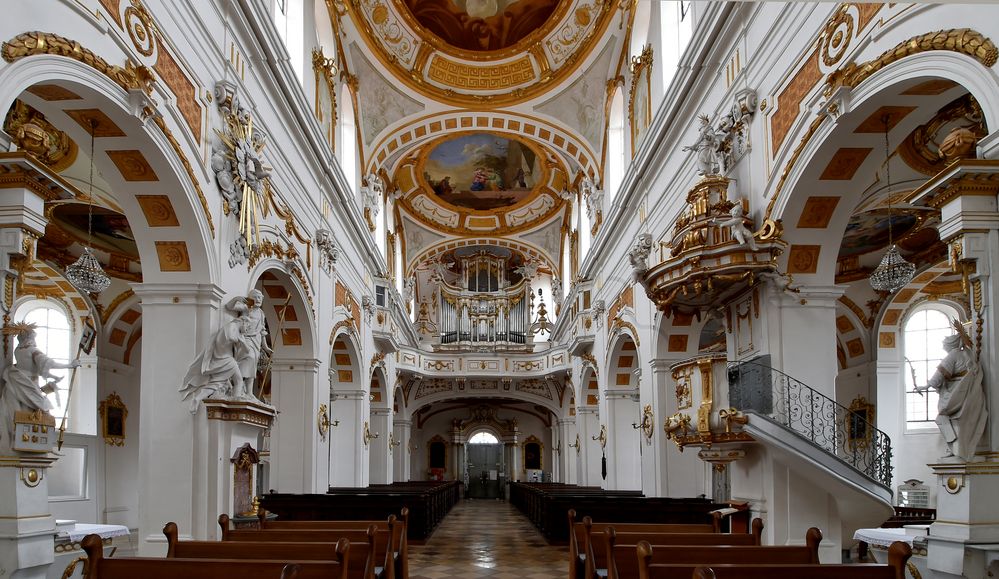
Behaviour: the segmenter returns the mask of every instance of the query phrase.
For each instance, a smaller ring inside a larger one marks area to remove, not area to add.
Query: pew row
[[[222,513],[217,521],[222,530],[222,542],[316,543],[334,543],[343,537],[353,540],[366,540],[362,529],[231,529],[229,516]],[[407,551],[403,546],[405,535],[405,528],[397,522],[395,515],[389,515],[387,522],[377,524],[373,554],[372,558],[374,563],[372,576],[378,579],[395,579],[399,569],[405,569],[408,574],[408,558]]]
[[[777,565],[713,565],[709,567],[698,567],[694,569],[693,579],[891,579],[905,579],[908,560],[911,555],[911,548],[905,542],[895,542],[889,547],[887,565],[873,564]],[[667,574],[668,572],[653,565],[638,576],[642,579],[648,579],[687,576]],[[640,545],[637,556],[642,557],[643,552]]]
[[[80,542],[88,558],[83,579],[175,579],[179,577],[186,579],[217,579],[221,577],[237,577],[244,579],[348,579],[346,558],[349,552],[348,540],[339,541],[330,556],[336,559],[311,561],[290,564],[286,561],[270,560],[147,558],[122,558],[106,559],[103,555],[103,540],[97,535],[89,535]]]
[[[259,530],[325,530],[366,529],[368,525],[384,525],[384,521],[368,520],[300,520],[286,521],[278,519],[268,519],[268,512],[263,507],[258,510]],[[408,536],[409,508],[403,507],[400,512],[400,516],[396,520],[400,526],[395,555],[397,563],[396,568],[396,577],[400,579],[409,579],[408,558],[408,551],[409,541]]]
[[[599,535],[588,536],[587,541],[592,549],[589,554],[594,566],[594,571],[599,575],[604,574],[610,579],[633,578],[638,576],[638,562],[634,552],[637,544],[643,540],[655,545],[692,548],[699,547],[760,547],[763,522],[758,518],[753,521],[754,533],[687,533],[683,534],[667,533],[618,533],[615,526],[608,527],[602,534],[604,539],[602,549],[597,548],[600,544]]]
[[[192,559],[220,559],[275,560],[291,562],[321,560],[328,560],[335,547],[335,543],[311,542],[216,541],[200,541],[194,540],[180,541],[178,527],[174,522],[169,522],[163,530],[168,546],[167,558]],[[349,579],[375,579],[375,564],[377,525],[369,525],[362,535],[355,531],[348,531],[340,538],[349,541],[350,547],[349,554],[345,557]],[[387,541],[388,537],[387,533],[383,533],[382,541]]]

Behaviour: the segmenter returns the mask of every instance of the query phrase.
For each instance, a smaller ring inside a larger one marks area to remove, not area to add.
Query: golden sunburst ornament
[[[239,220],[239,232],[249,249],[260,243],[259,225],[262,218],[268,217],[271,201],[270,168],[263,163],[262,152],[266,145],[266,138],[263,133],[255,129],[251,114],[239,102],[233,86],[221,81],[216,87],[215,95],[224,120],[223,130],[215,130],[219,142],[213,148],[211,164],[221,193],[224,199],[224,211],[227,215],[232,212],[237,212]]]

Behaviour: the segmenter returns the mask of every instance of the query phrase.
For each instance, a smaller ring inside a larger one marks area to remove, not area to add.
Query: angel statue
[[[20,322],[4,327],[4,333],[17,335],[18,344],[13,353],[14,363],[3,369],[0,387],[0,416],[4,422],[0,432],[0,448],[11,448],[13,440],[15,412],[23,411],[47,413],[53,406],[45,394],[57,393],[57,382],[62,378],[52,374],[50,370],[78,368],[81,362],[77,359],[67,363],[54,361],[36,346],[35,324]],[[47,380],[45,385],[40,387],[38,383],[40,378]]]
[[[723,227],[729,227],[733,238],[742,246],[748,246],[750,250],[754,251],[758,250],[752,231],[745,224],[746,218],[743,207],[742,202],[736,202],[730,211],[730,219],[715,219],[714,221],[719,225]]]
[[[943,339],[943,347],[947,353],[926,385],[915,387],[916,391],[924,391],[933,388],[939,392],[937,424],[948,448],[948,456],[956,456],[966,461],[972,461],[979,442],[984,433],[988,416],[983,385],[983,370],[975,356],[971,338],[960,323],[956,320],[952,323],[958,332]]]
[[[714,127],[711,126],[710,119],[703,114],[698,117],[701,122],[698,139],[694,144],[683,147],[681,151],[692,151],[697,152],[698,174],[702,176],[717,175],[721,172],[721,162],[719,154],[720,138]]]

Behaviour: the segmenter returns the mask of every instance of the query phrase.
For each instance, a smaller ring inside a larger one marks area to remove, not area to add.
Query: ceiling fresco
[[[541,29],[554,13],[558,5],[558,0],[405,0],[405,5],[417,22],[443,41],[456,48],[474,51],[493,51],[511,47]]]
[[[441,201],[461,208],[482,211],[510,207],[523,201],[532,195],[537,185],[544,182],[544,168],[538,153],[524,142],[487,133],[472,133],[446,139],[428,148],[429,152],[423,164],[423,182]]]
[[[45,230],[47,235],[53,230],[58,230],[80,244],[88,244],[98,250],[125,256],[138,262],[139,254],[133,233],[125,216],[119,212],[97,205],[92,206],[92,235],[88,235],[88,203],[69,202],[56,205],[51,209],[50,222]]]

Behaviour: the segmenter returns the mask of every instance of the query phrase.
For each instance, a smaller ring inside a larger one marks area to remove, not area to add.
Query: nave
[[[498,579],[542,579],[564,576],[568,563],[568,549],[563,546],[550,546],[525,516],[515,509],[509,502],[467,499],[458,503],[449,513],[425,545],[410,545],[410,579],[438,579],[454,577],[486,577]]]

